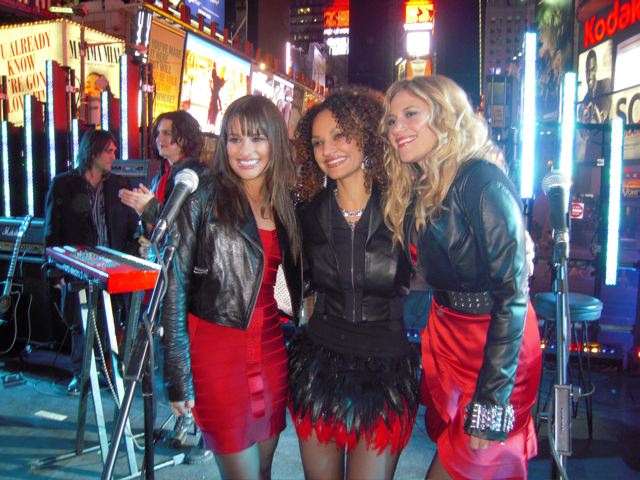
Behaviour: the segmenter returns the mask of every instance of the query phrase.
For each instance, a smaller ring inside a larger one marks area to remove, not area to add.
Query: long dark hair
[[[300,240],[293,206],[290,193],[295,181],[295,171],[288,142],[287,128],[281,113],[271,101],[262,96],[248,95],[236,100],[229,105],[223,117],[221,131],[215,156],[213,169],[219,178],[220,188],[216,205],[216,216],[221,223],[229,223],[247,219],[247,208],[248,200],[241,180],[231,168],[227,148],[228,137],[233,123],[237,120],[241,126],[243,135],[262,134],[268,139],[270,150],[270,161],[265,171],[265,189],[267,196],[265,204],[269,206],[286,229],[294,256],[298,256],[300,252]]]
[[[78,148],[77,161],[79,170],[84,173],[86,171],[92,168],[95,159],[111,142],[117,147],[117,142],[115,137],[111,132],[104,130],[89,130],[84,133]]]

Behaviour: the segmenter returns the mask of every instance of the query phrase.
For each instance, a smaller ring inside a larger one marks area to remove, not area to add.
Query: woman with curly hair
[[[422,339],[422,361],[421,400],[427,407],[425,420],[429,435],[437,444],[437,451],[426,478],[491,479],[522,478],[527,477],[527,460],[537,454],[536,436],[530,410],[535,400],[541,369],[541,352],[536,316],[529,302],[524,223],[518,194],[513,184],[494,161],[496,148],[489,140],[485,121],[473,111],[464,91],[450,79],[435,75],[395,82],[386,93],[384,119],[380,128],[389,141],[384,162],[390,181],[384,209],[385,220],[393,231],[394,243],[416,245],[418,268],[433,289],[432,309]]]
[[[382,95],[369,90],[350,88],[332,94],[322,103],[310,109],[298,125],[293,142],[300,170],[298,194],[305,203],[299,211],[305,259],[305,281],[315,295],[315,304],[306,329],[299,331],[290,344],[290,407],[299,442],[305,476],[308,480],[319,479],[365,478],[392,479],[401,452],[410,438],[418,404],[418,358],[407,339],[402,316],[401,295],[407,292],[411,265],[399,249],[392,249],[392,232],[384,225],[381,208],[381,196],[388,181],[382,164],[383,140],[376,131],[382,115]]]

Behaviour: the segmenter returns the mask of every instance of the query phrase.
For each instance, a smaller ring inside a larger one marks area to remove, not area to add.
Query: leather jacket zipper
[[[354,252],[355,248],[354,248],[355,226],[351,230],[351,271],[352,293],[352,322],[357,322],[355,317],[356,313],[356,297],[354,275]]]

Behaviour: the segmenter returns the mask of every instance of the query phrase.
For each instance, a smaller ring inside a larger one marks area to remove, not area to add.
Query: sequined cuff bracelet
[[[465,423],[467,428],[482,431],[489,431],[507,433],[513,429],[514,423],[514,409],[510,404],[506,406],[495,405],[489,406],[477,403],[472,403],[467,408],[467,418]]]

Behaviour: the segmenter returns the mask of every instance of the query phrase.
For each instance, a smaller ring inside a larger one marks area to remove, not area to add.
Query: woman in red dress
[[[289,192],[295,174],[289,151],[286,126],[276,106],[264,97],[246,96],[233,102],[225,113],[213,171],[201,173],[198,189],[188,198],[170,232],[168,243],[177,247],[162,310],[165,379],[172,408],[176,415],[184,415],[191,409],[205,439],[205,446],[213,451],[223,479],[270,479],[273,455],[281,432],[284,428],[288,389],[287,355],[273,292],[278,264],[282,264],[290,294],[294,313],[299,311],[301,296],[300,240]]]
[[[400,243],[416,245],[418,267],[433,290],[432,310],[422,340],[422,365],[421,400],[427,406],[426,425],[430,436],[437,444],[437,451],[426,478],[485,479],[526,478],[527,460],[537,454],[536,436],[530,410],[535,400],[541,369],[541,349],[535,314],[529,301],[525,233],[519,197],[514,186],[497,163],[497,149],[489,141],[485,121],[473,111],[464,91],[448,78],[435,75],[396,82],[387,92],[382,130],[389,142],[385,163],[390,181],[384,217]]]

